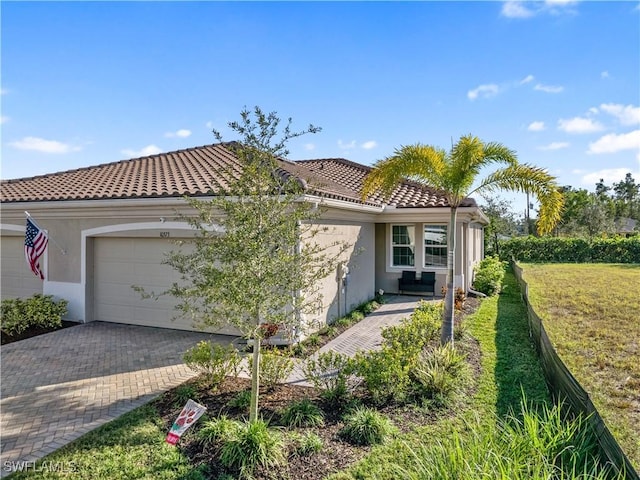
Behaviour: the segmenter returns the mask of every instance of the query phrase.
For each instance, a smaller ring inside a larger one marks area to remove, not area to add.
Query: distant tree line
[[[558,237],[590,238],[620,234],[640,234],[640,184],[636,183],[631,173],[627,173],[624,179],[609,186],[605,184],[603,179],[596,183],[594,192],[569,186],[564,186],[560,188],[564,198],[564,206],[561,218],[551,235]],[[535,219],[515,213],[510,202],[493,197],[485,197],[481,207],[491,223],[485,228],[485,254],[500,254],[500,241],[519,236],[535,235]]]

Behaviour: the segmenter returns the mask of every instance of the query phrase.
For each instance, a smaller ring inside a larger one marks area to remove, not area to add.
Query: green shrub
[[[262,419],[251,422],[242,423],[229,439],[224,442],[220,451],[220,461],[226,467],[238,471],[240,478],[252,478],[255,469],[259,466],[269,468],[285,463],[284,442],[279,432],[269,429],[267,423]]]
[[[536,263],[640,263],[640,236],[584,239],[586,238],[530,237],[516,237],[506,241],[500,242],[500,249],[501,259],[509,261],[513,257],[518,261]]]
[[[324,414],[321,409],[310,400],[308,399],[303,399],[290,405],[283,410],[282,419],[283,424],[290,428],[307,427],[316,427],[324,424]]]
[[[358,310],[354,310],[350,315],[351,321],[352,323],[356,323],[364,319],[365,315],[360,311]]]
[[[332,325],[331,326],[327,326],[323,334],[329,337],[335,337],[338,331],[336,327]]]
[[[345,328],[349,327],[352,323],[350,316],[344,316],[346,317],[341,317],[336,320],[333,325],[337,327],[340,327]]]
[[[62,325],[62,317],[67,314],[67,301],[63,299],[55,301],[51,295],[38,294],[26,299],[8,299],[2,300],[0,310],[0,328],[5,334],[13,336],[21,333],[30,328],[60,328]]]
[[[392,435],[398,431],[391,421],[386,417],[373,409],[365,407],[358,407],[352,412],[346,415],[344,419],[345,424],[340,433],[347,441],[357,445],[371,445],[383,443]]]
[[[251,390],[244,390],[236,394],[228,403],[228,407],[235,408],[242,411],[248,411],[250,406],[251,396]]]
[[[491,296],[500,293],[505,273],[506,263],[502,261],[496,256],[488,256],[480,262],[474,269],[474,280],[473,285],[474,289],[487,295]]]
[[[260,378],[261,384],[267,388],[271,388],[277,384],[282,383],[287,380],[294,367],[294,362],[291,356],[292,352],[287,349],[272,348],[263,350],[260,359]],[[253,359],[251,355],[249,358],[249,372],[251,372],[253,367]]]
[[[323,446],[323,440],[316,434],[312,432],[305,432],[301,434],[297,432],[291,432],[289,435],[290,446],[293,454],[299,456],[309,456],[322,450]]]
[[[320,343],[320,338],[318,334],[313,334],[308,337],[305,341],[306,344],[312,347],[318,346]]]
[[[183,359],[189,368],[197,372],[204,374],[206,380],[212,388],[217,388],[227,376],[233,375],[237,376],[240,369],[241,357],[236,348],[232,345],[223,346],[206,341],[201,341],[184,354]]]
[[[354,358],[354,373],[361,378],[368,394],[373,402],[378,405],[386,404],[392,401],[402,403],[406,400],[410,383],[409,374],[410,364],[406,361],[402,351],[383,345],[383,349],[366,352],[358,352]]]
[[[388,346],[396,350],[401,350],[407,362],[412,361],[427,344],[439,338],[442,312],[442,304],[422,301],[408,319],[403,319],[399,325],[389,327],[382,329],[383,344]]]
[[[418,355],[426,346],[439,338],[442,308],[441,303],[421,302],[413,314],[398,325],[386,328],[382,332],[383,341],[381,350],[359,353],[354,357],[354,373],[362,378],[365,387],[372,400],[377,404],[383,404],[392,401],[401,403],[406,400],[410,391],[411,381],[409,374],[411,367],[416,363]]]
[[[352,368],[352,363],[346,355],[331,351],[320,353],[316,358],[311,357],[303,364],[302,369],[305,376],[315,387],[321,390],[320,396],[330,404],[336,405],[342,402],[349,394],[347,384]]]

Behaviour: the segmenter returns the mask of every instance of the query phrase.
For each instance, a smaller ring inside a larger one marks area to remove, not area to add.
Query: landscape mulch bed
[[[13,335],[9,335],[4,332],[1,333],[0,340],[0,345],[3,345],[22,340],[66,328],[78,325],[78,322],[64,321],[63,319],[61,327],[33,327],[26,330],[18,334]]]
[[[323,447],[320,452],[305,456],[299,456],[290,451],[286,464],[279,467],[255,471],[255,480],[274,480],[281,479],[314,480],[347,468],[366,455],[372,447],[353,445],[342,439],[339,433],[343,426],[342,419],[343,412],[339,409],[323,403],[318,391],[314,388],[294,385],[278,385],[271,389],[262,390],[260,396],[260,414],[272,426],[287,431],[281,422],[281,411],[293,402],[308,398],[321,407],[325,415],[325,426],[296,429],[299,433],[313,432],[323,440]],[[154,402],[168,432],[185,402],[185,398],[176,396],[180,389],[192,389],[193,399],[207,407],[207,415],[213,419],[223,414],[233,420],[247,420],[248,412],[229,406],[229,402],[241,392],[250,389],[250,379],[228,378],[213,392],[204,384],[202,377],[197,377],[164,395]],[[389,417],[402,433],[410,432],[421,426],[455,414],[454,409],[432,409],[409,405],[400,406],[391,404],[376,409]],[[198,442],[195,433],[202,423],[201,419],[198,425],[182,437],[178,446],[189,459],[194,467],[202,465],[206,466],[207,477],[214,479],[224,473],[228,473],[218,460],[219,452]],[[465,352],[475,378],[480,374],[480,352],[478,342],[472,339],[465,342]],[[470,298],[458,316],[458,322],[465,315],[475,310],[479,304],[478,299]],[[356,397],[364,404],[368,404],[361,392],[356,392]],[[476,386],[472,386],[467,396],[472,395]]]

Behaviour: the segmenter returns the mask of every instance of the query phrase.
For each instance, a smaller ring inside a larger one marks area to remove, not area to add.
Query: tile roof
[[[366,176],[373,168],[341,158],[331,158],[329,159],[303,160],[295,162],[307,167],[312,171],[352,190],[357,192],[361,191]],[[432,188],[413,181],[406,180],[393,191],[389,198],[385,199],[380,194],[372,196],[369,200],[377,204],[385,204],[398,208],[448,207],[448,203],[443,193]],[[462,202],[461,206],[476,206],[475,200],[468,198]]]
[[[234,144],[214,144],[105,164],[27,178],[0,181],[0,199],[1,203],[20,202],[146,198],[192,196],[204,196],[218,193],[228,185],[230,180],[240,172],[241,164],[228,146]],[[280,175],[292,175],[305,181],[309,193],[355,203],[362,203],[359,192],[364,178],[371,168],[343,159],[322,159],[293,162],[280,160]],[[442,195],[427,187],[408,181],[399,186],[386,203],[379,195],[364,203],[371,205],[381,205],[385,203],[401,208],[447,206],[446,201]]]

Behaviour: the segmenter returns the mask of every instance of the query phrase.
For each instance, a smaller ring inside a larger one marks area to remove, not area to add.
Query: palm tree
[[[559,219],[563,204],[563,197],[556,184],[555,178],[541,168],[518,163],[516,153],[499,143],[485,143],[473,135],[465,135],[448,152],[438,147],[419,144],[404,146],[396,150],[394,154],[377,162],[365,180],[362,194],[363,198],[380,191],[387,198],[403,180],[408,179],[419,182],[441,191],[445,196],[451,209],[448,231],[448,253],[445,303],[441,339],[442,343],[453,342],[454,310],[454,261],[456,241],[456,228],[457,210],[463,200],[472,194],[500,189],[532,194],[537,197],[541,205],[537,227],[540,234],[550,233]],[[483,168],[494,163],[506,165],[483,178],[474,188],[477,177]]]

